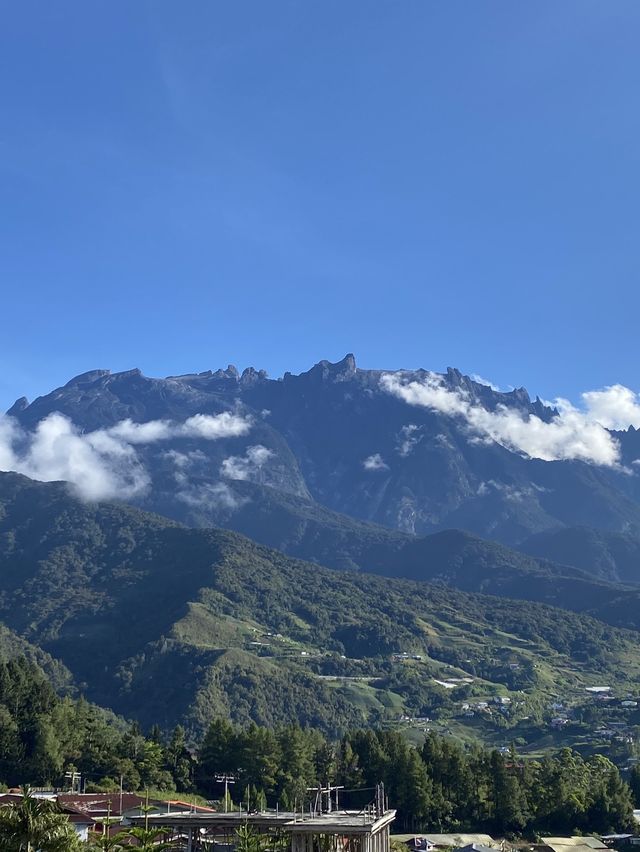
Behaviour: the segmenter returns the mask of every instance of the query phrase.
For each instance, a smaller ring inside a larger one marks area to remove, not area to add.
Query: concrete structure
[[[335,810],[329,813],[300,813],[273,811],[246,813],[184,813],[150,814],[145,817],[132,817],[129,821],[133,826],[147,823],[150,827],[166,829],[169,837],[184,838],[185,848],[190,852],[202,849],[212,849],[212,844],[234,848],[238,842],[239,833],[246,829],[284,845],[292,852],[376,852],[390,852],[389,828],[395,817],[395,810],[370,808],[360,811]]]
[[[468,833],[448,834],[426,832],[420,836],[405,834],[393,835],[392,839],[406,843],[409,848],[416,849],[416,841],[420,840],[424,841],[423,849],[457,849],[462,847],[475,845],[489,847],[494,849],[500,845],[487,834],[472,834]]]

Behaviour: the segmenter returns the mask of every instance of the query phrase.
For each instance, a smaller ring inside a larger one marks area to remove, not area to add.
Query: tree
[[[111,807],[109,803],[107,818],[102,821],[102,835],[92,838],[90,848],[92,849],[101,850],[101,852],[120,852],[124,849],[117,836],[113,836],[109,834],[109,827],[113,824],[120,823],[120,818],[111,818]]]
[[[165,758],[176,785],[179,790],[184,791],[189,790],[192,785],[192,760],[186,745],[185,729],[178,724],[173,731],[170,741],[165,749]]]
[[[164,839],[167,834],[167,829],[163,827],[151,828],[149,825],[149,814],[153,807],[149,805],[149,797],[147,792],[145,804],[142,808],[145,815],[144,827],[133,827],[122,833],[124,837],[135,839],[135,843],[136,849],[140,852],[164,852],[173,848],[173,843]]]
[[[168,830],[162,827],[154,828],[147,827],[137,827],[128,829],[122,836],[129,837],[136,840],[136,848],[137,852],[161,852],[174,848],[174,844],[170,841],[164,841]]]
[[[0,848],[5,852],[71,852],[80,848],[78,837],[66,815],[60,811],[57,805],[47,800],[34,798],[28,787],[24,787],[20,802],[3,806],[0,810]]]
[[[628,782],[633,796],[635,809],[640,807],[640,764],[635,764],[630,770]]]
[[[206,790],[211,791],[215,790],[215,776],[220,774],[233,773],[237,770],[237,757],[238,739],[234,727],[226,719],[215,719],[211,723],[206,733],[199,752],[198,778],[200,783]]]

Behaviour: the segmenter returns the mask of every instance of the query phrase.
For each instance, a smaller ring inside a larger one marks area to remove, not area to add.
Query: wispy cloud
[[[136,423],[129,419],[124,420],[106,430],[107,434],[119,438],[131,444],[145,444],[175,438],[200,438],[208,440],[216,440],[227,437],[237,437],[247,434],[251,427],[251,422],[250,418],[227,412],[216,415],[197,414],[180,423],[167,420],[158,420],[141,423]]]
[[[482,385],[486,386],[495,391],[500,392],[501,388],[494,383],[478,374],[471,374],[470,378],[475,382]]]
[[[398,453],[403,457],[410,455],[416,445],[420,440],[421,437],[420,432],[421,427],[415,424],[409,424],[401,427],[397,441]]]
[[[513,451],[544,460],[576,459],[604,466],[618,466],[620,459],[619,442],[607,430],[640,425],[640,403],[636,394],[621,384],[582,394],[583,408],[579,410],[566,400],[558,399],[553,402],[559,413],[549,422],[520,410],[501,405],[491,412],[475,402],[463,388],[448,388],[438,374],[428,374],[421,382],[398,373],[382,375],[381,384],[384,389],[411,405],[420,406],[463,421],[472,439],[497,443]]]
[[[124,420],[107,429],[83,433],[66,417],[59,413],[53,413],[39,423],[33,432],[25,432],[14,419],[7,417],[0,418],[0,470],[19,472],[36,480],[47,481],[63,480],[71,483],[82,497],[93,500],[119,497],[126,499],[141,493],[149,486],[149,476],[136,451],[135,446],[179,438],[196,438],[211,440],[242,436],[251,429],[251,419],[227,412],[216,415],[196,415],[181,423],[162,420],[135,423],[130,420]]]
[[[244,456],[231,456],[223,460],[220,470],[220,474],[225,478],[235,480],[247,480],[252,481],[256,479],[259,472],[266,463],[273,455],[272,451],[262,445],[249,446]]]
[[[177,493],[177,498],[189,506],[203,510],[212,510],[221,509],[236,510],[249,501],[247,499],[238,495],[224,482],[216,482],[185,488]]]
[[[363,464],[364,469],[368,471],[378,471],[387,470],[390,468],[384,460],[380,453],[376,453],[364,459]]]

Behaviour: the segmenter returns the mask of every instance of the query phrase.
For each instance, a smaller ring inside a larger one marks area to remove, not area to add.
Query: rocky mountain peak
[[[355,357],[352,353],[348,353],[343,359],[337,362],[331,362],[327,360],[321,360],[308,371],[295,376],[290,373],[285,373],[284,380],[296,379],[310,379],[317,382],[333,382],[346,381],[354,377],[357,371]]]
[[[29,403],[27,398],[24,396],[16,400],[6,413],[9,416],[15,416],[26,409],[28,407]]]
[[[74,377],[66,383],[65,387],[69,387],[92,384],[92,383],[101,378],[106,377],[111,375],[111,371],[107,369],[95,369],[80,374]]]

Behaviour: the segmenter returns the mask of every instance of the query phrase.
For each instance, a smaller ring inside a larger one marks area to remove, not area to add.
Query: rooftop
[[[208,828],[224,833],[230,831],[246,823],[258,829],[268,830],[276,827],[291,833],[338,834],[374,834],[389,825],[395,817],[396,810],[387,810],[380,816],[364,811],[345,811],[341,810],[328,813],[305,814],[279,811],[216,813],[182,813],[152,814],[148,816],[149,824],[175,828],[182,827]],[[130,822],[135,825],[142,824],[146,817],[131,817]]]

